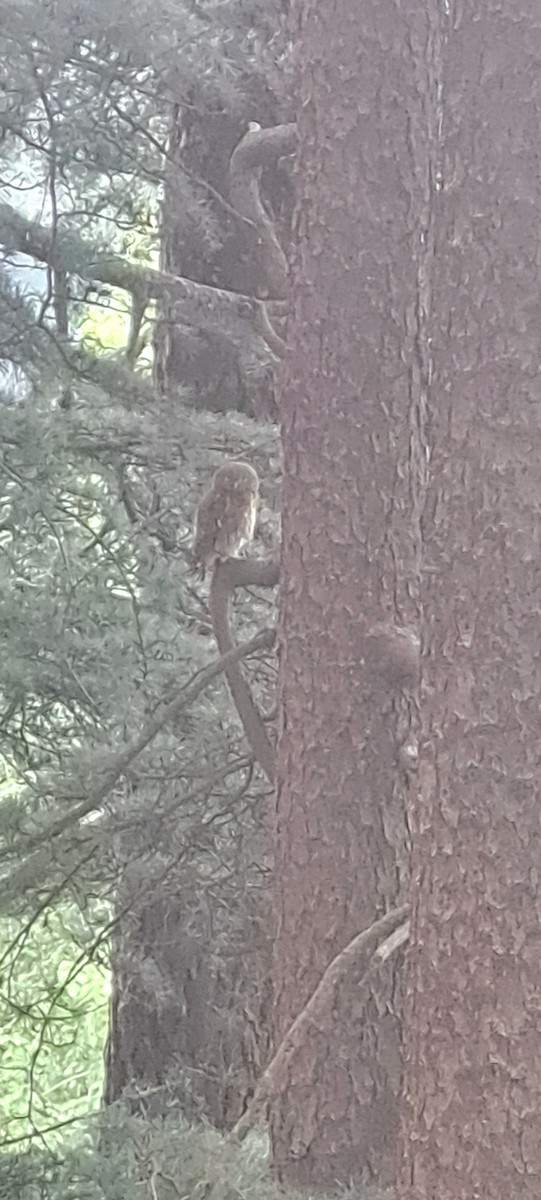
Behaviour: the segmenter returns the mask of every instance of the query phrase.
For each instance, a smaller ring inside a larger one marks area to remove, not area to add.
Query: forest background
[[[538,1197],[541,1172],[539,996],[539,568],[538,198],[537,159],[541,26],[529,0],[506,0],[480,17],[455,5],[333,2],[139,0],[134,14],[115,0],[0,0],[2,59],[0,234],[1,431],[0,622],[4,647],[1,699],[0,1196],[97,1199],[262,1196],[352,1188],[359,1197],[397,1193],[403,1200]],[[216,467],[232,457],[252,463],[262,480],[257,536],[244,558],[199,578],[191,554],[194,513]]]

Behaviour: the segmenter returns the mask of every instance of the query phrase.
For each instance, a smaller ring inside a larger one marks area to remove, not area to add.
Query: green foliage
[[[159,389],[151,368],[162,310],[146,305],[141,345],[128,346],[131,291],[87,279],[86,258],[117,256],[139,272],[160,266],[162,201],[168,189],[174,196],[179,224],[205,250],[220,245],[223,210],[200,181],[171,160],[170,136],[179,115],[207,109],[251,120],[253,80],[278,78],[269,48],[277,38],[276,10],[270,3],[212,0],[201,6],[178,0],[143,0],[135,15],[119,0],[0,1],[5,105],[0,118],[4,252],[0,270],[0,436],[3,468],[0,478],[0,626],[3,666],[0,694],[3,776],[0,782],[0,1018],[2,1022],[0,1195],[102,1197],[135,1195],[147,1144],[174,1166],[191,1135],[177,1118],[163,1129],[112,1107],[104,1125],[66,1139],[65,1128],[100,1105],[108,1008],[110,947],[127,920],[136,931],[151,894],[186,896],[185,928],[211,907],[216,939],[209,967],[217,974],[244,950],[245,890],[259,886],[266,854],[244,846],[260,827],[265,784],[251,763],[223,679],[218,678],[177,723],[163,722],[144,740],[162,707],[217,655],[209,624],[206,587],[192,575],[189,550],[194,509],[211,471],[227,454],[248,454],[264,476],[277,476],[277,431],[239,414],[210,415],[192,408],[182,373]],[[240,638],[249,637],[271,619],[272,601],[263,593],[242,599],[236,609]],[[251,681],[270,708],[274,667],[263,659],[248,666]],[[277,547],[277,516],[266,510],[254,552],[264,556]],[[21,231],[22,217],[39,225],[32,254]],[[21,1153],[18,1140],[45,1128],[51,1132]],[[163,999],[158,986],[150,1002],[159,1013]],[[219,1145],[208,1128],[205,1154]],[[125,766],[110,773],[120,752]]]
[[[33,1134],[36,1129],[50,1130],[46,1141],[50,1147],[61,1140],[62,1130],[54,1131],[68,1116],[75,1118],[99,1108],[103,1087],[103,1054],[108,1022],[109,975],[107,962],[100,947],[93,944],[87,923],[74,905],[62,905],[53,911],[48,910],[32,924],[5,920],[0,925],[0,1021],[3,1042],[0,1047],[0,1125],[8,1145]]]
[[[178,1197],[203,1197],[208,1200],[295,1200],[299,1193],[284,1192],[271,1176],[268,1159],[268,1139],[264,1133],[256,1130],[241,1144],[204,1124],[188,1125],[179,1112],[172,1111],[164,1121],[145,1120],[131,1116],[120,1104],[109,1108],[104,1116],[90,1123],[85,1134],[74,1135],[61,1154],[35,1150],[15,1158],[0,1158],[0,1199],[16,1195],[19,1200],[174,1200]],[[350,1189],[334,1193],[332,1200],[392,1200],[391,1194],[369,1189]],[[303,1200],[316,1200],[310,1192],[302,1192]],[[324,1194],[318,1193],[317,1200],[325,1199]]]
[[[77,0],[61,0],[54,8],[32,0],[23,8],[5,0],[0,13],[14,81],[4,125],[4,192],[16,206],[39,214],[68,248],[62,266],[29,271],[16,255],[17,275],[6,267],[0,278],[0,329],[5,356],[31,387],[28,403],[0,407],[0,430],[5,448],[5,471],[0,489],[0,539],[6,567],[0,579],[0,623],[10,642],[1,695],[5,755],[17,775],[19,833],[36,838],[54,813],[61,816],[82,797],[115,750],[135,739],[160,703],[214,655],[203,598],[187,571],[192,513],[203,482],[223,452],[255,451],[266,472],[274,438],[244,418],[210,419],[176,407],[140,385],[149,367],[143,355],[138,372],[121,371],[122,327],[128,309],[115,310],[118,290],[84,288],[69,258],[69,231],[92,238],[98,252],[113,248],[135,260],[158,261],[157,205],[168,167],[166,132],[173,108],[196,89],[224,107],[241,104],[243,71],[254,64],[269,21],[260,10],[261,26],[244,26],[243,4],[207,4],[204,10],[166,0],[139,6],[136,23],[121,4],[89,6]],[[206,725],[204,771],[213,773],[237,751],[238,736],[220,682],[186,723],[180,748],[177,732],[165,729],[139,761],[146,783],[137,782],[137,810],[142,814],[164,801],[163,763],[170,763],[169,789],[191,784],[201,774],[201,725]],[[67,870],[45,845],[33,887],[47,877],[52,895]],[[186,175],[183,202],[195,220],[205,221],[205,204]],[[106,385],[87,379],[87,362],[73,333],[82,330]],[[1,813],[14,863],[20,859],[25,841],[14,842],[12,814]],[[77,873],[77,885],[87,889],[104,868],[97,854],[90,869]],[[2,903],[17,906],[18,894],[8,870]],[[63,322],[59,296],[67,289],[67,313]],[[68,382],[69,407],[61,406]],[[114,359],[103,350],[116,346]]]

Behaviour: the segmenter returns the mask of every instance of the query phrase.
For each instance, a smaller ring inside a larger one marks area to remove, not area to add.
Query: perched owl
[[[230,462],[216,470],[210,489],[203,497],[197,509],[193,547],[193,559],[204,567],[214,566],[216,562],[237,555],[242,545],[253,538],[255,527],[259,494],[259,479],[256,471],[246,463]]]

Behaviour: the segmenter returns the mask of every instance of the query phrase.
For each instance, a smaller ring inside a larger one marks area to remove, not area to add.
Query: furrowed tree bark
[[[400,749],[409,736],[409,708],[404,686],[416,686],[415,638],[395,631],[398,625],[414,631],[417,614],[418,528],[412,513],[412,475],[418,477],[415,409],[421,403],[422,364],[418,346],[418,265],[415,257],[426,218],[427,142],[420,136],[413,156],[412,141],[421,125],[410,113],[418,66],[408,42],[411,31],[404,12],[388,0],[355,5],[349,0],[298,0],[293,6],[299,60],[297,206],[287,355],[280,393],[285,464],[280,643],[275,979],[277,1047],[333,959],[355,935],[397,904],[406,874],[403,774]],[[270,1110],[275,1169],[286,1185],[329,1187],[363,1177],[383,1183],[393,1178],[401,1071],[399,1032],[400,996],[398,954],[361,986],[349,976],[339,984],[332,1009],[284,1061]],[[413,648],[406,672],[396,667],[396,646]]]
[[[433,201],[436,237],[432,279],[430,422],[430,479],[423,525],[425,535],[423,695],[419,787],[412,795],[413,876],[411,948],[407,955],[402,1200],[538,1200],[541,1190],[540,892],[541,834],[539,807],[541,648],[540,618],[541,392],[539,377],[540,258],[539,113],[541,106],[541,11],[527,0],[502,0],[495,6],[467,6],[436,16],[441,53],[431,61],[443,101],[439,151],[443,171]]]
[[[357,984],[363,984],[369,973],[378,969],[387,958],[405,943],[409,935],[408,906],[404,905],[398,909],[392,910],[368,929],[361,932],[333,959],[303,1009],[295,1018],[259,1080],[253,1096],[245,1112],[232,1131],[234,1136],[242,1141],[255,1122],[265,1101],[273,1097],[275,1079],[279,1078],[286,1059],[295,1053],[298,1047],[309,1034],[311,1026],[326,1019],[338,987],[346,973],[355,968]],[[385,940],[377,944],[380,937]]]

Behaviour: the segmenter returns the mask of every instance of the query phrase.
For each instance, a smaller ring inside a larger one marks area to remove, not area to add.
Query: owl
[[[256,471],[246,463],[230,462],[220,467],[214,475],[210,489],[203,497],[197,509],[193,547],[193,559],[204,567],[213,567],[217,562],[237,555],[242,546],[253,538],[256,520],[259,495],[259,479]]]

